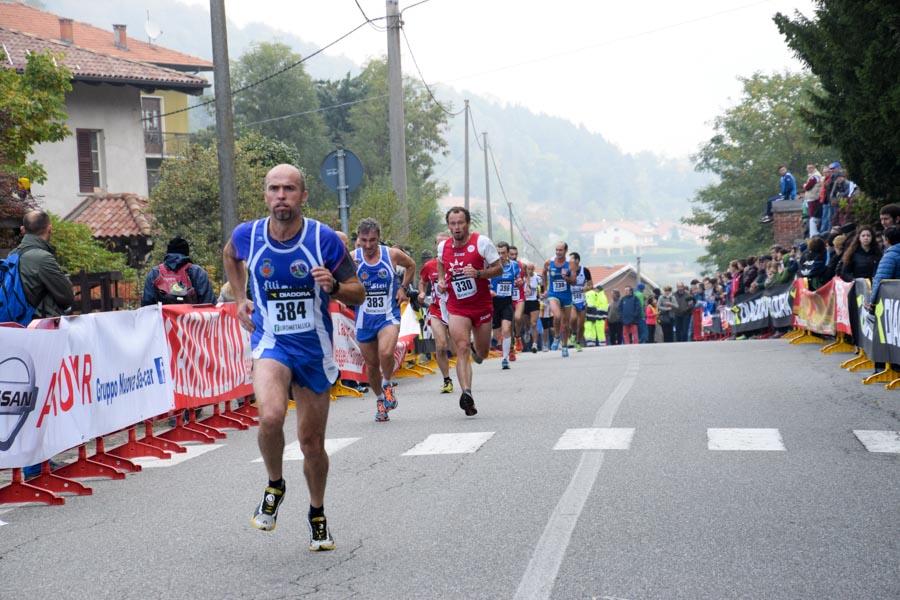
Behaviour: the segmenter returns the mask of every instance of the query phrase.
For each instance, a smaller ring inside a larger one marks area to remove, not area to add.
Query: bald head
[[[305,191],[305,178],[301,171],[295,166],[288,164],[279,164],[268,171],[265,177],[265,185],[268,190],[270,181],[277,180],[287,180],[292,182],[297,185],[301,193]]]

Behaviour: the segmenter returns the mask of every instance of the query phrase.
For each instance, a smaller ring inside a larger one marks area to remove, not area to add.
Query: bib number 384
[[[474,279],[475,278],[467,277],[460,278],[451,280],[455,295],[457,299],[462,299],[470,297],[476,294],[477,290],[476,283]]]
[[[267,308],[270,320],[273,324],[273,331],[275,335],[281,335],[299,333],[313,330],[315,326],[313,305],[315,298],[314,290],[309,289],[282,289],[267,291]]]

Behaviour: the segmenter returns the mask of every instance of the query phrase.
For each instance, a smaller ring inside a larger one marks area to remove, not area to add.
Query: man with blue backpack
[[[31,210],[24,216],[22,228],[23,238],[21,242],[0,265],[0,322],[16,322],[26,327],[33,319],[55,317],[63,314],[74,304],[74,292],[69,278],[62,270],[56,258],[54,249],[49,242],[53,228],[49,215],[41,210]]]

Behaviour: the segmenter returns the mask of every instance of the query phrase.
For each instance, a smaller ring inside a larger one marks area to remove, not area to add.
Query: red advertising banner
[[[836,332],[835,317],[835,302],[834,279],[814,291],[801,288],[799,292],[799,310],[798,321],[806,324],[801,326],[810,331],[824,335],[834,336]]]
[[[238,322],[235,303],[226,303],[219,306],[191,306],[163,305],[163,322],[165,334],[171,353],[171,371],[173,379],[176,409],[192,408],[243,397],[252,394],[251,372],[252,364],[249,346],[249,336]]]
[[[339,302],[333,301],[329,305],[333,327],[333,338],[334,360],[340,371],[340,379],[347,379],[361,383],[367,383],[365,364],[356,340],[355,312]]]
[[[846,282],[839,278],[833,278],[835,302],[835,325],[837,332],[852,335],[849,305],[849,295],[850,291],[854,286],[854,282]]]

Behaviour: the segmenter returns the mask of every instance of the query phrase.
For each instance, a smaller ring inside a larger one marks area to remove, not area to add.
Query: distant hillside
[[[564,119],[536,114],[521,106],[502,106],[485,98],[438,86],[437,97],[461,109],[464,97],[469,97],[480,133],[486,129],[502,174],[505,190],[521,215],[529,214],[537,221],[528,226],[543,236],[567,234],[583,222],[607,219],[676,219],[689,213],[689,201],[696,189],[713,181],[709,175],[694,173],[687,158],[678,161],[664,160],[652,153],[626,154],[600,136]],[[126,24],[130,35],[143,39],[147,11],[164,32],[158,43],[203,58],[211,58],[209,15],[205,7],[190,7],[173,0],[149,0],[122,2],[111,0],[44,0],[39,3],[48,11],[111,29],[113,22]],[[301,54],[309,54],[317,48],[288,32],[277,31],[258,23],[241,28],[231,22],[229,26],[229,49],[233,58],[244,52],[255,41],[282,41]],[[452,118],[446,135],[451,153],[439,160],[435,173],[449,184],[453,195],[463,196],[463,118]],[[336,79],[358,71],[360,67],[344,57],[322,54],[304,66],[315,79]],[[471,140],[471,195],[484,196],[484,157]],[[496,182],[491,185],[498,221],[507,214]],[[195,128],[207,124],[209,117],[199,109],[191,117]]]

